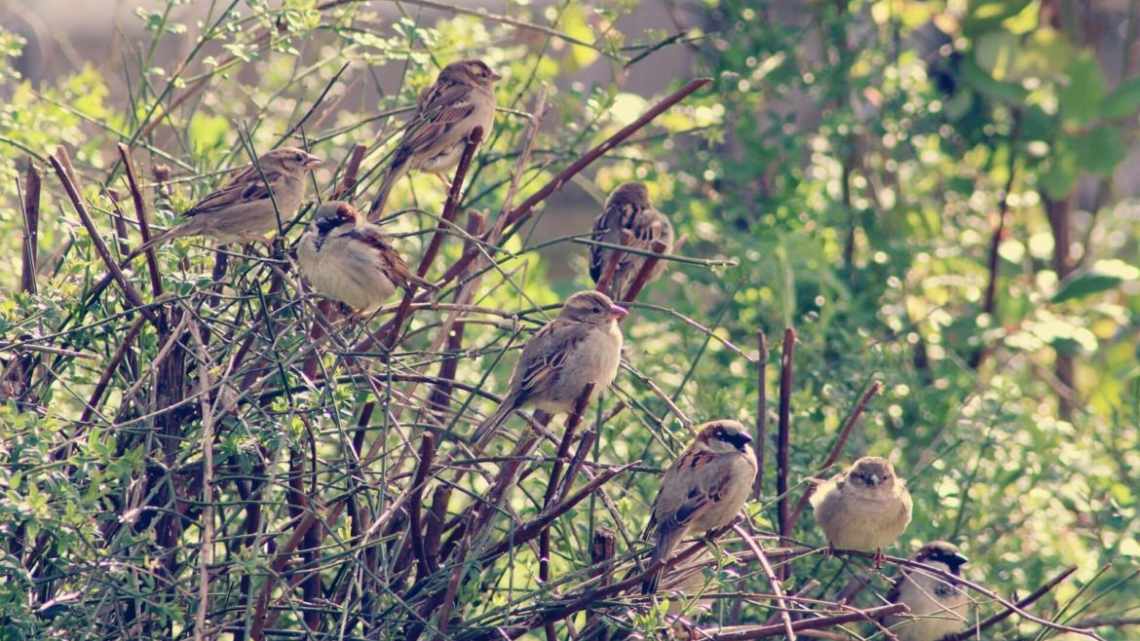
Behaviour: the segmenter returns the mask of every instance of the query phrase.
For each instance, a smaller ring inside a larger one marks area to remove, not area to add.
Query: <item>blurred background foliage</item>
[[[1136,144],[1140,93],[1135,2],[1056,0],[919,0],[646,2],[569,0],[492,2],[453,14],[426,2],[387,3],[244,0],[232,3],[144,2],[101,56],[27,75],[29,37],[40,53],[59,43],[25,26],[31,2],[0,33],[0,213],[4,295],[0,302],[0,334],[6,344],[48,334],[78,315],[76,348],[108,359],[125,328],[121,304],[101,303],[86,311],[76,302],[104,269],[53,177],[45,174],[38,295],[19,293],[22,219],[17,184],[26,161],[68,144],[109,239],[112,204],[103,185],[123,190],[113,143],[130,141],[144,166],[167,165],[176,177],[155,201],[159,226],[217,184],[220,170],[245,162],[244,136],[260,151],[289,136],[335,162],[316,176],[323,198],[354,143],[372,144],[365,169],[382,162],[406,107],[446,61],[478,55],[506,77],[497,90],[500,107],[528,111],[540,86],[551,86],[551,107],[521,188],[524,196],[690,76],[709,75],[714,81],[576,179],[508,249],[520,254],[502,265],[511,277],[483,287],[476,304],[523,311],[589,286],[582,245],[551,240],[587,231],[604,195],[623,180],[640,179],[687,240],[685,255],[736,257],[738,267],[710,269],[677,263],[641,298],[649,304],[626,329],[628,361],[696,420],[727,416],[756,422],[755,367],[722,340],[755,357],[757,329],[769,336],[768,398],[775,399],[781,331],[797,328],[791,479],[796,491],[820,466],[844,417],[873,379],[884,383],[840,462],[865,454],[889,456],[915,496],[915,519],[894,552],[908,554],[928,539],[951,539],[972,559],[967,574],[1001,593],[1026,593],[1068,564],[1080,569],[1037,609],[1069,622],[1140,617],[1137,494],[1140,490],[1140,149]],[[47,532],[49,568],[30,572],[10,546],[0,565],[0,637],[33,639],[65,628],[44,609],[77,590],[111,591],[145,579],[101,564],[91,540],[105,538],[107,518],[147,463],[144,450],[118,448],[112,420],[89,428],[65,467],[50,461],[101,371],[98,362],[62,358],[40,415],[1,408],[0,531],[32,540]],[[606,426],[598,454],[605,462],[667,466],[689,435],[639,376],[624,372],[616,394],[639,408]],[[498,213],[527,119],[507,111],[477,160],[466,208]],[[323,397],[315,391],[239,420],[220,446],[239,460],[255,449],[300,443],[305,403]],[[393,198],[413,211],[392,224],[408,254],[421,253],[445,191],[431,176],[414,176]],[[472,324],[458,379],[502,391],[513,357],[498,361],[502,329]],[[164,273],[173,293],[189,297],[209,286],[210,254],[193,243],[163,248]],[[588,533],[596,526],[593,507],[557,525],[555,575],[588,565]],[[657,487],[654,474],[639,474],[616,500],[624,526],[597,508],[598,522],[638,534]],[[795,579],[842,580],[850,570],[835,559],[795,563]],[[770,449],[762,499],[748,508],[762,528],[773,528],[775,473]],[[335,389],[331,421],[349,421],[365,389]],[[1010,621],[988,639],[1060,638]],[[463,615],[474,617],[508,601],[470,595]],[[90,602],[61,620],[95,625],[99,604]],[[269,276],[247,268],[234,288],[254,292]],[[795,538],[817,546],[823,539],[806,513]],[[534,575],[517,567],[493,582],[533,585]],[[147,544],[146,531],[122,535],[121,550]],[[175,622],[193,610],[189,600],[165,606]],[[669,310],[697,319],[719,337],[714,341]],[[159,348],[144,332],[138,352],[143,362]],[[1132,638],[1124,626],[1101,629],[1107,640]],[[443,265],[459,257],[460,242],[445,244]],[[284,351],[306,339],[299,331],[277,343]],[[107,417],[123,402],[122,389],[111,392]],[[181,460],[196,460],[189,437]],[[326,89],[330,100],[306,114]]]

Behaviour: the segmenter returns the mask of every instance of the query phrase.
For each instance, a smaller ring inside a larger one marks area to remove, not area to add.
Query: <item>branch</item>
[[[765,456],[767,445],[767,397],[766,368],[768,357],[768,347],[766,335],[763,329],[757,329],[758,354],[757,361],[757,418],[755,442],[754,447],[757,458],[757,473],[754,481],[753,498],[758,500],[761,496],[765,467]]]
[[[790,421],[790,408],[794,374],[794,356],[796,333],[793,328],[786,328],[782,348],[779,399],[777,458],[778,531],[781,539],[786,539],[791,533],[790,526],[791,522],[788,510],[788,492]],[[784,568],[781,578],[787,579]]]
[[[148,220],[146,216],[144,200],[138,184],[132,158],[128,147],[122,143],[118,143],[118,150],[125,169],[126,176],[139,227],[142,246],[146,247],[145,252],[151,283],[153,296],[157,298],[162,295],[162,288],[159,268],[154,249],[150,244],[151,235]]]
[[[662,254],[667,251],[668,247],[664,242],[658,240],[653,242],[651,248],[655,255],[649,257],[643,261],[639,270],[634,280],[623,297],[622,302],[629,302],[635,299],[647,283]]]
[[[24,240],[22,250],[22,267],[21,290],[34,295],[37,291],[36,277],[37,273],[38,236],[39,215],[40,211],[41,177],[34,164],[33,160],[29,158],[27,162],[27,168],[24,186],[23,214],[24,222]]]
[[[1023,608],[1038,600],[1076,571],[1077,566],[1070,566],[1044,584],[1028,596],[1018,601],[1015,607],[1007,607],[1001,612],[997,613],[971,629],[945,637],[940,641],[964,641],[973,637],[977,634],[1009,617],[1019,608]],[[1096,627],[1086,625],[1082,627]]]
[[[875,619],[908,611],[907,605],[899,603],[861,610],[839,615],[798,620],[791,624],[794,631],[815,630],[852,622]],[[743,626],[739,629],[725,632],[718,632],[716,628],[697,629],[697,638],[709,641],[745,641],[787,634],[782,624],[755,626]]]
[[[796,637],[784,595],[781,581],[774,571],[762,548],[741,525],[733,525],[733,529],[742,537],[748,547],[753,551],[763,570],[775,595],[775,599],[786,635],[787,641],[796,641]]]

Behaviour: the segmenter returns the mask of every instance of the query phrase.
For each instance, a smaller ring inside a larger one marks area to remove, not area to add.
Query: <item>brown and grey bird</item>
[[[435,83],[420,93],[415,114],[407,125],[402,138],[395,151],[370,211],[370,218],[381,215],[390,191],[397,180],[411,169],[441,174],[457,165],[467,140],[476,127],[482,127],[483,140],[490,138],[495,108],[494,84],[501,77],[480,60],[463,60],[448,65],[442,69]]]
[[[409,289],[414,285],[432,287],[415,274],[376,225],[370,224],[349,202],[329,201],[319,205],[309,229],[302,237],[297,252],[298,262],[301,272],[319,295],[345,303],[361,314],[368,314],[383,305],[398,288]]]
[[[891,603],[902,603],[908,606],[909,614],[888,617],[885,622],[900,641],[937,641],[948,635],[962,631],[967,628],[970,605],[970,599],[962,589],[943,578],[920,568],[904,567],[887,597]],[[944,541],[935,541],[924,545],[912,559],[955,576],[961,576],[960,568],[969,561],[954,545]]]
[[[221,188],[210,194],[182,214],[187,220],[135,250],[131,255],[136,255],[148,248],[183,236],[206,236],[223,243],[257,241],[278,229],[278,221],[287,222],[294,216],[302,203],[304,197],[306,172],[320,164],[322,159],[299,148],[282,147],[259,156],[257,163],[249,165],[234,176]]]
[[[903,480],[897,477],[889,460],[877,457],[862,457],[846,471],[823,483],[812,496],[811,501],[818,522],[833,549],[874,552],[878,561],[883,548],[895,542],[911,521],[912,500]]]
[[[595,221],[593,229],[592,240],[615,245],[625,245],[633,249],[649,252],[656,241],[660,241],[666,245],[665,253],[671,253],[674,245],[674,230],[671,222],[650,203],[646,186],[639,182],[630,182],[617,187],[607,199],[603,211]],[[623,300],[631,284],[647,259],[645,255],[625,252],[618,260],[611,283],[606,292],[616,300]],[[596,284],[602,279],[608,260],[616,250],[598,245],[590,245],[590,275]],[[659,277],[665,267],[665,261],[659,261],[649,276],[649,282]],[[628,230],[632,236],[630,243],[623,243],[622,230]]]
[[[594,383],[592,397],[609,386],[616,376],[620,362],[622,335],[617,322],[627,314],[627,310],[613,303],[609,297],[596,291],[582,291],[571,296],[565,301],[559,316],[542,327],[526,344],[511,376],[509,390],[496,411],[477,427],[470,440],[480,450],[513,411],[529,406],[553,415],[570,411],[588,383]]]
[[[757,462],[751,444],[752,439],[742,424],[733,420],[715,420],[702,425],[696,438],[664,473],[646,532],[653,535],[655,542],[651,563],[668,559],[678,543],[688,533],[702,533],[730,524],[750,495],[757,468]],[[649,594],[655,593],[661,574],[659,570],[643,582],[642,593]]]

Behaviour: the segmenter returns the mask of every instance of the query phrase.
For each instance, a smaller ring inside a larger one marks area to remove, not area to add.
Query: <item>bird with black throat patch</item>
[[[909,611],[906,615],[888,616],[884,622],[901,641],[935,641],[966,629],[969,621],[970,599],[961,586],[922,568],[912,567],[902,567],[887,598],[891,603],[901,603],[908,606]],[[944,541],[934,541],[922,546],[911,560],[947,573],[955,577],[961,576],[961,567],[969,561],[954,545]]]
[[[646,532],[655,542],[650,565],[667,561],[680,541],[688,534],[701,534],[730,524],[748,500],[757,471],[757,461],[751,443],[753,438],[738,420],[713,420],[700,426],[696,438],[664,473]],[[659,568],[643,581],[642,594],[655,593],[663,571]]]
[[[315,292],[327,298],[344,303],[363,315],[373,312],[387,301],[398,288],[408,290],[415,286],[432,287],[415,274],[377,226],[367,222],[364,215],[347,202],[327,201],[319,206],[308,230],[302,237],[297,250],[298,264],[301,272]]]
[[[381,215],[392,187],[408,170],[420,170],[441,175],[457,165],[468,140],[477,127],[482,129],[482,140],[486,141],[491,135],[496,105],[493,86],[502,77],[480,60],[470,59],[451,63],[441,70],[434,84],[421,92],[417,101],[416,112],[408,123],[387,169],[378,192],[369,211],[369,219],[375,219]]]

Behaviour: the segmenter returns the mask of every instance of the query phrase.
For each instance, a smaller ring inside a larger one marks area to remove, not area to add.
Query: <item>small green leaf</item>
[[[1020,105],[1025,99],[1028,92],[1018,84],[1009,82],[1004,82],[994,79],[971,58],[965,58],[962,64],[961,70],[963,80],[983,94],[993,99],[1010,104]]]
[[[1106,91],[1104,76],[1099,64],[1091,53],[1083,52],[1069,63],[1067,71],[1068,85],[1059,94],[1062,113],[1066,118],[1074,119],[1080,122],[1087,122],[1094,119],[1099,115],[1100,107]]]
[[[1085,171],[1104,175],[1111,174],[1115,169],[1117,164],[1124,158],[1126,151],[1123,141],[1123,134],[1115,127],[1103,125],[1094,128],[1083,135],[1074,137],[1071,142],[1072,148],[1076,154],[1079,166]]]
[[[1052,303],[1059,303],[1071,300],[1083,298],[1116,288],[1123,282],[1122,278],[1116,275],[1101,273],[1094,271],[1089,271],[1069,278],[1052,298]]]
[[[1047,169],[1038,177],[1038,184],[1050,198],[1058,200],[1068,196],[1074,189],[1080,168],[1075,155],[1067,146],[1059,144],[1054,146],[1054,151],[1047,163]]]
[[[1102,117],[1108,119],[1122,118],[1136,115],[1137,111],[1140,110],[1140,77],[1123,81],[1110,95],[1104,99],[1100,109]]]

